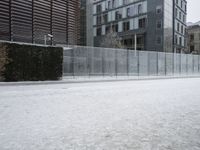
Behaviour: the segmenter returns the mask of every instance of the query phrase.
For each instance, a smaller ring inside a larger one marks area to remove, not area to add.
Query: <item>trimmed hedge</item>
[[[30,45],[25,45],[9,43],[0,43],[0,51],[6,51],[6,58],[4,64],[4,69],[0,70],[2,77],[5,81],[35,81],[54,80],[58,80],[62,77],[63,53],[63,48],[59,47],[46,47]]]

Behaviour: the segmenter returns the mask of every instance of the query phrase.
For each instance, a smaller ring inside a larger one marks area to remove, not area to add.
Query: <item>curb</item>
[[[36,85],[40,85],[57,84],[69,84],[86,83],[94,83],[111,82],[116,82],[131,81],[135,81],[150,80],[154,80],[171,79],[181,79],[196,78],[200,78],[200,76],[170,76],[160,77],[157,76],[153,77],[142,77],[132,78],[122,79],[118,78],[108,79],[99,79],[97,80],[86,78],[86,80],[82,80],[78,78],[76,79],[78,80],[66,79],[58,81],[35,81],[19,82],[0,82],[0,86],[25,86]]]

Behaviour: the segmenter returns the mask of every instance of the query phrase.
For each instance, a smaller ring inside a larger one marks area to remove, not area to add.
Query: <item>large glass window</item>
[[[109,0],[108,3],[108,9],[111,9],[111,1]]]
[[[140,3],[138,6],[138,14],[141,14],[142,12],[142,5]]]
[[[179,12],[179,18],[181,21],[182,16],[181,12]]]
[[[162,27],[162,21],[160,20],[158,20],[156,24],[156,28],[159,29],[163,28]]]
[[[139,28],[145,28],[146,26],[146,18],[143,18],[139,19]]]
[[[127,22],[123,22],[123,31],[128,31],[130,28],[130,22],[128,20]]]
[[[183,25],[181,25],[181,32],[183,35]]]
[[[130,17],[130,8],[127,8],[127,17]]]
[[[113,32],[118,32],[118,24],[114,24],[113,26],[112,24],[112,28]]]
[[[112,7],[115,8],[116,6],[116,0],[112,0]]]
[[[104,23],[107,23],[108,21],[108,14],[104,14],[103,17]]]
[[[122,12],[118,10],[118,11],[115,12],[115,20],[118,20],[122,18]]]
[[[156,8],[156,12],[157,14],[161,14],[162,12],[162,7],[161,6],[157,6]]]
[[[179,37],[179,42],[181,46],[182,44],[182,37]]]
[[[103,28],[99,27],[97,29],[97,36],[100,36],[102,33],[102,29]]]
[[[96,6],[97,13],[100,13],[102,11],[102,7],[100,3],[99,5]]]
[[[101,24],[101,16],[97,16],[97,23],[96,21],[97,25],[99,25]]]
[[[180,29],[180,24],[178,22],[177,24],[177,29],[178,33]]]

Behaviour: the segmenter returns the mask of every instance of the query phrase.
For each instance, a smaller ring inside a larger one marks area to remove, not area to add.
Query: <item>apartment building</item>
[[[93,0],[93,15],[92,13],[93,20],[93,29],[92,34],[94,40],[93,45],[96,46],[101,46],[101,41],[106,35],[111,30],[115,32],[120,36],[122,44],[128,49],[147,50],[156,51],[175,52],[179,52],[186,47],[186,38],[185,34],[186,24],[186,20],[187,2],[184,0]]]

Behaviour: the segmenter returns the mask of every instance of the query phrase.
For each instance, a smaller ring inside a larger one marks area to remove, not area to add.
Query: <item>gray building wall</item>
[[[135,34],[144,36],[144,47],[141,49],[144,50],[158,51],[175,52],[173,51],[180,52],[176,49],[180,49],[186,48],[185,40],[186,14],[186,9],[187,2],[184,0],[146,0],[147,2],[147,10],[144,14],[140,14],[137,16],[135,16],[132,18],[146,15],[147,22],[146,23],[146,27],[143,29],[130,29],[129,31],[123,32],[125,31],[119,32],[118,31],[118,35],[123,39],[128,37],[133,38],[133,42],[134,40],[134,36]],[[96,25],[95,23],[97,19],[98,14],[94,13],[95,12],[97,8],[94,7],[98,6],[96,5],[101,3],[103,5],[104,2],[108,2],[108,0],[99,0],[101,1],[95,0],[93,6],[93,30],[94,42],[94,46],[100,46],[101,39],[106,35],[101,36],[97,36],[96,33],[95,33],[98,27],[106,27],[102,24],[103,25]],[[127,18],[123,18],[120,20],[114,20],[109,23],[114,24],[122,22],[127,20]],[[114,8],[98,13],[101,15],[105,14],[105,12],[110,12],[116,9]],[[133,3],[127,4],[131,6],[134,2],[135,4],[146,1],[144,0],[139,0],[137,1],[133,1]],[[177,31],[177,21],[180,24],[179,31]],[[177,36],[178,33],[178,43],[175,39],[175,35]],[[181,12],[181,17],[179,20],[179,12]],[[119,8],[125,7],[128,5],[123,5]],[[184,32],[182,32],[181,28],[182,25],[183,27]],[[183,42],[179,42],[179,38],[181,38]],[[177,8],[178,14],[174,13]],[[160,24],[160,28],[158,28],[158,24]],[[136,48],[140,49],[142,48],[138,47]],[[160,9],[161,11],[158,10]]]

